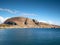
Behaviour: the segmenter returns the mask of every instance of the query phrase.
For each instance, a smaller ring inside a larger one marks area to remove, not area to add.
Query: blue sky
[[[60,1],[58,0],[0,0],[0,16],[5,18],[9,17],[22,16],[35,19],[41,21],[55,24],[60,25]]]

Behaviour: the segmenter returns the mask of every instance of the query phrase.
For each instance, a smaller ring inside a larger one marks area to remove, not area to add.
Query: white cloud
[[[0,24],[4,22],[4,18],[0,16]]]
[[[22,13],[22,15],[27,16],[35,16],[36,14],[31,13],[33,14],[26,13]]]
[[[39,16],[33,13],[21,13],[20,16],[25,17],[29,17],[30,18]]]
[[[35,14],[31,13],[31,14],[29,13],[25,13],[17,10],[13,10],[5,8],[0,8],[0,11],[12,13],[10,14],[16,14],[22,16],[38,16]]]
[[[8,9],[4,8],[0,8],[0,11],[4,11],[8,12],[12,14],[15,14],[19,11],[15,11]]]
[[[9,18],[10,17],[4,18],[1,16],[0,17],[0,24],[5,23],[3,22]]]
[[[42,22],[50,24],[54,24],[53,21],[47,21],[41,20],[38,22]]]

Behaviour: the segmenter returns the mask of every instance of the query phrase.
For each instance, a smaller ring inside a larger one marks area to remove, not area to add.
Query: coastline
[[[25,28],[42,28],[44,27],[0,27],[0,29],[12,29],[16,28],[17,29],[18,28],[22,28],[20,29]],[[56,28],[52,28],[48,27],[48,28],[52,29],[54,29]],[[46,27],[43,28],[47,28],[47,27]]]

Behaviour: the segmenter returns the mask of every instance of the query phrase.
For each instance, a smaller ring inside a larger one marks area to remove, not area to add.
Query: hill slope
[[[14,18],[7,19],[4,23],[5,25],[9,25],[10,26],[6,26],[4,27],[8,27],[19,28],[60,28],[60,26],[56,25],[50,24],[45,23],[36,21],[36,20],[23,17],[12,17]],[[0,26],[1,28],[1,24]]]

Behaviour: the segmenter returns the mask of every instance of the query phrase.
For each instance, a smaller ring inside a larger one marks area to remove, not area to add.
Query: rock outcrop
[[[6,24],[16,27],[15,26],[22,28],[60,28],[60,26],[49,24],[41,22],[35,21],[37,20],[27,18],[21,17],[15,17],[8,19],[3,23]]]

